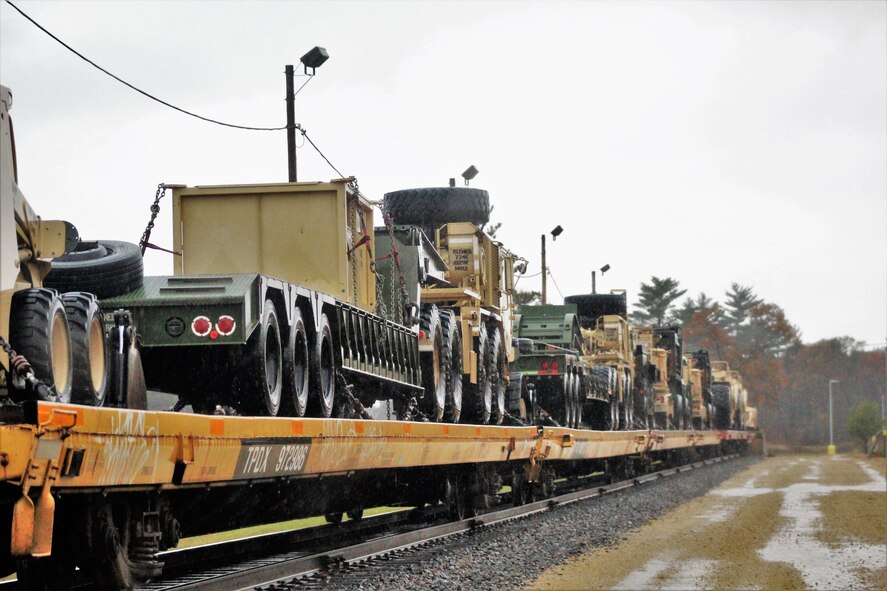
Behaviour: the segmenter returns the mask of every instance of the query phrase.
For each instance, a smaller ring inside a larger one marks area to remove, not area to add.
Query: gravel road
[[[313,578],[302,581],[298,588],[396,591],[422,589],[449,591],[481,589],[518,589],[534,581],[546,569],[592,548],[614,544],[627,532],[665,513],[689,499],[702,495],[723,481],[758,461],[758,457],[749,457],[686,472],[633,489],[608,496],[557,507],[549,511],[449,539],[368,565],[352,567],[323,579]]]

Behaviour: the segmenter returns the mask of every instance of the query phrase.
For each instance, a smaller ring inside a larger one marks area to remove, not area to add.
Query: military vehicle
[[[99,268],[94,275],[85,274],[75,290],[64,281],[63,259],[88,257],[96,245],[80,241],[76,228],[70,222],[44,219],[36,214],[19,188],[13,127],[10,115],[13,95],[8,87],[0,86],[2,145],[0,149],[0,343],[6,355],[0,355],[0,406],[7,402],[37,399],[99,406],[108,405],[144,408],[146,399],[129,316],[123,311],[107,308],[114,346],[113,357],[109,352],[103,314],[96,296],[137,283],[141,277],[141,259],[133,245],[114,243],[117,276],[108,276]],[[119,265],[122,261],[128,265],[124,270]]]

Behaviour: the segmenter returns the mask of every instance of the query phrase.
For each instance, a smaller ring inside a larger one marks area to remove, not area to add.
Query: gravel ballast
[[[664,514],[687,500],[700,496],[756,461],[759,457],[747,457],[691,470],[610,495],[555,507],[548,511],[449,538],[365,564],[351,566],[323,577],[311,577],[295,583],[294,588],[403,591],[419,589],[447,591],[477,589],[518,589],[532,582],[546,569],[591,548],[611,545],[619,542],[624,533]]]

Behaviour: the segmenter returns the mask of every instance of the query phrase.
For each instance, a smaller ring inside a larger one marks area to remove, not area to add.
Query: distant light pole
[[[285,69],[286,84],[287,134],[288,166],[288,182],[297,182],[296,129],[294,110],[294,99],[296,92],[294,92],[294,67],[286,64]],[[310,77],[314,76],[315,69],[323,64],[330,57],[325,48],[316,46],[301,57],[300,61],[304,66],[305,74]]]
[[[836,451],[833,441],[833,385],[839,383],[839,380],[831,379],[829,382],[829,438],[828,455],[835,455]]]
[[[547,304],[547,278],[548,268],[546,264],[546,237],[543,233],[541,236],[541,250],[542,272],[542,279],[541,302],[543,305]],[[562,226],[558,225],[551,231],[553,242],[563,231]]]

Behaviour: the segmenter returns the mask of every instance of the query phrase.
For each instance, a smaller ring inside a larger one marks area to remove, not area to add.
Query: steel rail
[[[577,490],[535,502],[494,511],[459,521],[424,527],[400,533],[388,534],[354,544],[315,551],[290,551],[244,561],[225,567],[212,568],[203,572],[194,572],[144,585],[138,588],[154,591],[169,590],[179,591],[211,588],[218,591],[235,591],[270,586],[317,573],[371,560],[375,558],[444,538],[462,534],[583,500],[600,497],[629,489],[686,471],[738,457],[740,454],[731,454],[666,469],[606,485]],[[204,557],[213,555],[214,546],[176,551],[178,565],[186,564],[189,552],[200,553]],[[281,534],[269,534],[280,540],[296,532],[285,532]],[[338,539],[342,539],[342,529],[337,528]],[[269,536],[271,543],[265,545],[270,549],[275,538]]]

